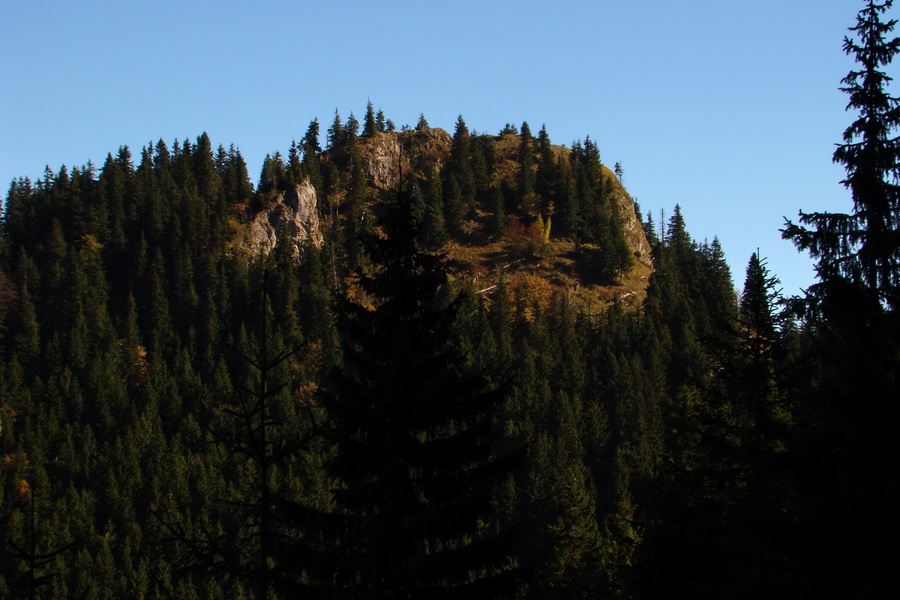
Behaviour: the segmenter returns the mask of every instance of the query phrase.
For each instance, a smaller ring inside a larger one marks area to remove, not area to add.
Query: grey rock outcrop
[[[625,190],[617,184],[617,188],[613,193],[613,198],[617,205],[626,241],[637,258],[650,266],[652,260],[652,252],[642,224],[635,211],[635,202]]]
[[[413,175],[422,179],[429,176],[433,167],[440,169],[449,156],[452,137],[445,130],[438,128],[421,129],[390,133],[376,133],[373,137],[366,139],[361,149],[364,170],[370,184],[382,190],[392,189],[397,185],[401,172],[404,176]]]
[[[296,262],[301,259],[304,246],[309,243],[319,247],[323,243],[319,225],[316,190],[306,179],[295,187],[278,193],[271,202],[248,223],[242,245],[251,257],[260,257],[268,255],[280,239],[286,236],[290,241],[291,254]]]

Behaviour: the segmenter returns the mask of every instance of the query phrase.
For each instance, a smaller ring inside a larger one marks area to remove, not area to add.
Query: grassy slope
[[[646,296],[646,289],[652,269],[645,259],[636,258],[630,272],[615,283],[593,280],[572,240],[551,238],[548,250],[541,256],[524,257],[513,251],[505,240],[489,241],[480,234],[482,226],[479,219],[469,223],[471,232],[462,239],[454,240],[444,249],[455,265],[455,278],[470,282],[475,290],[490,295],[502,277],[506,277],[511,289],[523,284],[543,303],[550,302],[556,294],[567,295],[571,304],[578,312],[595,313],[602,311],[617,298],[625,308],[638,309]]]
[[[487,216],[479,214],[475,220],[467,223],[466,235],[452,241],[445,250],[457,265],[457,278],[471,280],[475,289],[489,295],[501,276],[505,276],[513,288],[520,284],[530,287],[536,297],[549,302],[555,294],[566,294],[576,311],[591,313],[600,312],[617,298],[626,309],[638,309],[645,298],[649,277],[653,270],[645,251],[635,258],[631,271],[616,282],[603,282],[591,277],[590,271],[571,240],[551,237],[549,247],[540,257],[535,256],[525,259],[516,254],[506,240],[491,241],[482,233]],[[516,135],[505,135],[495,141],[495,182],[514,181],[519,167],[516,157],[519,151],[520,137]],[[610,170],[604,167],[604,176],[617,187],[618,181]],[[568,154],[571,150],[563,146],[553,146],[557,156]],[[637,247],[640,243],[630,234],[629,243]],[[631,200],[623,188],[616,192],[623,194],[630,205]]]
[[[479,214],[465,223],[464,232],[443,249],[455,265],[455,277],[460,282],[467,281],[488,300],[501,278],[505,277],[511,290],[523,285],[530,290],[532,296],[542,303],[548,303],[561,294],[567,297],[577,312],[599,313],[617,299],[628,309],[638,309],[646,296],[646,288],[652,271],[642,230],[626,232],[630,245],[643,250],[635,259],[631,271],[616,282],[600,281],[591,276],[590,268],[571,240],[551,237],[549,244],[539,255],[524,256],[516,252],[509,240],[492,240],[484,232],[487,215]],[[494,141],[495,183],[514,182],[519,167],[517,159],[521,137],[507,134]],[[422,150],[429,155],[424,162],[443,161],[449,153],[449,133],[435,129],[424,136],[427,148],[410,147],[405,158],[420,163],[424,157],[417,156]],[[619,187],[613,193],[621,199],[624,214],[633,209],[631,200],[612,172],[604,166],[604,176],[608,183]],[[374,144],[367,144],[375,162],[397,154],[380,147],[390,143],[386,135]],[[557,156],[566,156],[571,150],[563,146],[553,146]],[[394,181],[379,181],[376,185],[383,190],[388,189]],[[406,163],[403,168],[423,176],[412,164]],[[411,138],[413,132],[400,134]],[[392,165],[387,172],[397,172]]]

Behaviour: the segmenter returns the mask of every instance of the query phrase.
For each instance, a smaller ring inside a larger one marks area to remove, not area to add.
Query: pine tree
[[[529,475],[533,520],[540,522],[544,540],[541,550],[546,554],[531,591],[537,596],[556,598],[588,598],[597,596],[601,582],[600,537],[595,503],[597,495],[584,462],[584,450],[579,438],[578,424],[581,418],[580,402],[561,391],[548,408],[546,431],[538,434],[534,443],[533,471]]]
[[[489,190],[488,208],[491,214],[487,226],[488,233],[495,239],[501,238],[506,230],[507,222],[505,208],[505,198],[502,191],[499,186],[492,186]]]
[[[425,210],[419,234],[423,243],[424,248],[431,250],[437,250],[449,241],[449,237],[445,223],[445,213],[440,176],[438,169],[434,167],[428,179],[425,183]]]
[[[122,171],[127,174],[133,173],[134,165],[132,161],[132,156],[129,148],[126,144],[119,147],[115,161]]]
[[[535,178],[535,190],[539,197],[539,211],[545,217],[550,217],[555,213],[559,182],[559,169],[545,124],[538,135],[538,166]]]
[[[451,225],[451,229],[456,230],[464,217],[475,204],[475,183],[472,170],[471,159],[471,137],[463,117],[459,114],[455,127],[448,164],[444,171],[445,181],[449,184],[450,180],[454,179],[459,189],[459,199],[455,201],[451,192],[444,195],[447,201],[447,207],[453,214],[448,214],[448,221]]]
[[[340,116],[339,112],[336,108],[334,121],[327,131],[327,148],[334,150],[339,148],[343,145],[345,138],[344,128]]]
[[[367,104],[366,113],[364,119],[362,138],[372,138],[379,130],[372,102],[370,100]]]
[[[310,123],[302,139],[301,143],[305,159],[312,155],[313,157],[317,155],[321,152],[321,148],[319,142],[320,127],[318,119],[313,119]]]
[[[445,221],[448,230],[452,233],[457,234],[461,232],[465,217],[466,211],[466,205],[461,184],[456,176],[451,174],[445,181],[442,192]]]
[[[643,222],[643,227],[645,235],[652,251],[656,249],[660,242],[657,232],[656,226],[651,211],[648,210],[646,218]]]
[[[223,193],[227,204],[232,205],[236,203],[248,202],[252,198],[253,191],[248,172],[246,163],[240,151],[232,144],[229,148],[225,159],[222,174]]]
[[[793,560],[783,549],[785,545],[780,535],[774,535],[775,531],[790,531],[784,515],[790,515],[788,500],[793,493],[790,468],[791,432],[796,411],[788,394],[790,382],[791,364],[789,336],[792,326],[788,313],[784,311],[779,279],[770,273],[764,259],[754,252],[748,264],[736,329],[738,344],[722,372],[731,388],[729,394],[738,426],[737,433],[742,449],[738,460],[744,464],[749,476],[745,499],[745,516],[750,530],[745,537],[754,544],[751,568],[756,568],[755,579],[760,582],[760,595],[772,595],[763,587],[784,582],[786,556]]]
[[[292,185],[298,185],[303,178],[303,173],[301,159],[301,152],[300,148],[296,142],[297,141],[293,139],[288,154],[288,165],[287,170],[289,182]]]
[[[491,190],[495,172],[494,139],[489,135],[472,135],[470,139],[470,161],[475,195],[478,205],[489,210]]]
[[[259,180],[259,191],[268,192],[276,192],[281,189],[288,181],[288,176],[282,156],[279,151],[272,155],[266,155],[263,163]]]
[[[900,48],[900,38],[887,39],[897,20],[884,21],[881,16],[892,7],[892,0],[866,1],[843,47],[860,65],[841,81],[850,98],[848,108],[858,112],[833,157],[848,173],[843,182],[852,194],[853,210],[849,214],[801,213],[799,225],[788,221],[782,235],[816,259],[817,280],[805,299],[795,302],[812,326],[812,351],[817,363],[811,386],[801,394],[797,404],[805,408],[800,426],[804,477],[801,484],[803,504],[797,514],[809,528],[803,552],[810,564],[805,583],[810,593],[877,598],[891,592],[890,553],[880,550],[900,532],[900,519],[894,507],[900,502],[900,481],[892,457],[900,454],[900,445],[889,424],[900,418],[900,389],[896,375],[900,370],[900,143],[896,133],[900,122],[900,101],[886,90],[891,79],[884,71]],[[823,536],[822,531],[836,523],[843,525]],[[866,581],[864,588],[852,583]]]
[[[357,145],[352,145],[350,149],[351,170],[349,184],[344,202],[345,208],[343,231],[348,266],[351,271],[362,266],[366,258],[362,243],[365,234],[371,227],[370,216],[367,210],[369,191],[366,179],[361,152]]]
[[[537,215],[539,208],[535,190],[536,173],[534,168],[535,164],[533,152],[531,131],[527,122],[523,122],[521,130],[519,153],[519,167],[517,183],[518,187],[519,207],[523,216],[529,218]]]
[[[895,135],[900,123],[900,99],[889,94],[886,88],[891,79],[881,68],[888,66],[900,48],[900,38],[887,39],[897,20],[884,22],[880,16],[892,6],[892,0],[881,3],[869,0],[858,15],[856,25],[850,29],[859,40],[845,36],[844,51],[860,64],[860,69],[851,71],[842,81],[845,87],[840,88],[851,97],[847,108],[858,111],[858,118],[844,131],[843,141],[834,153],[834,161],[845,166],[847,176],[842,183],[852,192],[853,213],[800,213],[800,223],[813,229],[787,222],[782,235],[817,260],[817,272],[820,282],[810,288],[813,302],[821,304],[835,287],[846,285],[857,287],[892,309],[900,308],[900,172],[900,139]]]
[[[338,583],[353,598],[382,597],[387,594],[412,598],[441,597],[464,593],[493,598],[509,589],[515,572],[509,569],[510,540],[507,533],[494,531],[489,500],[494,486],[509,470],[509,460],[495,457],[491,417],[504,392],[489,388],[481,377],[467,376],[461,369],[461,358],[452,345],[451,328],[458,310],[458,301],[442,301],[447,283],[447,267],[441,257],[417,251],[414,221],[409,217],[409,202],[401,193],[386,224],[387,240],[371,239],[375,274],[359,277],[356,286],[368,301],[343,300],[340,314],[347,337],[343,367],[325,399],[338,452],[331,469],[345,484],[335,498],[347,518],[348,531],[339,549]]]
[[[656,565],[647,572],[656,576],[646,587],[651,596],[663,590],[670,597],[798,597],[798,590],[791,574],[797,568],[796,527],[793,481],[797,476],[790,459],[792,411],[785,393],[785,366],[789,364],[784,337],[787,326],[780,315],[778,280],[768,272],[764,261],[754,254],[749,265],[739,314],[725,309],[719,315],[719,336],[706,340],[712,374],[701,387],[678,399],[684,406],[672,418],[677,453],[664,469],[666,483],[662,487],[662,516],[651,529],[649,562]]]
[[[255,597],[264,600],[271,598],[271,590],[283,579],[284,546],[294,530],[276,507],[293,499],[284,482],[292,460],[309,441],[296,413],[296,406],[289,395],[288,365],[301,346],[285,346],[277,324],[273,324],[272,287],[284,287],[284,282],[269,283],[270,275],[266,271],[262,275],[261,301],[252,312],[259,313],[257,338],[245,348],[233,349],[239,360],[231,376],[230,398],[222,398],[213,426],[207,427],[211,440],[229,455],[239,472],[223,482],[230,501],[219,503],[218,511],[205,512],[206,520],[219,522],[212,526],[202,521],[191,529],[178,524],[177,515],[164,515],[165,525],[179,544],[190,553],[185,567],[211,575],[237,577],[247,582]],[[302,545],[293,543],[291,550],[298,553]],[[287,277],[284,273],[272,277]]]
[[[344,126],[343,132],[344,142],[352,144],[357,140],[359,132],[359,123],[352,111]]]
[[[204,132],[197,139],[193,155],[195,179],[197,183],[198,192],[205,205],[205,220],[207,227],[212,229],[211,234],[216,235],[216,221],[221,219],[224,214],[224,198],[221,187],[221,181],[217,173],[216,166],[212,150],[212,145],[209,136]]]
[[[758,253],[754,253],[751,257],[747,267],[745,281],[742,294],[739,302],[741,323],[755,340],[759,340],[760,346],[753,354],[763,355],[770,350],[769,346],[779,333],[779,305],[781,296],[778,288],[779,280],[768,271],[765,259],[761,258]]]
[[[109,217],[109,243],[111,250],[116,251],[123,249],[125,244],[125,214],[124,210],[126,189],[125,175],[113,159],[111,154],[108,154],[100,173],[99,181],[101,202],[106,205],[106,212]]]
[[[320,193],[324,192],[324,181],[319,156],[321,149],[319,142],[319,122],[315,118],[309,125],[301,141],[303,156],[302,162],[304,171],[314,188]]]

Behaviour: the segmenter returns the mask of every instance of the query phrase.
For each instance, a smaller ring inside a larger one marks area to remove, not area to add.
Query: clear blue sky
[[[690,232],[698,241],[718,234],[740,288],[748,258],[758,247],[790,294],[814,281],[810,259],[779,238],[784,216],[795,217],[798,209],[849,211],[849,195],[838,183],[844,172],[830,161],[835,145],[851,118],[838,82],[854,64],[841,50],[841,41],[863,2],[846,0],[697,0],[489,1],[404,1],[168,2],[0,0],[0,182],[5,188],[15,176],[41,177],[44,169],[103,162],[106,153],[128,144],[135,155],[150,141],[192,138],[206,130],[215,144],[237,144],[247,160],[255,181],[264,155],[288,149],[316,116],[326,128],[336,110],[362,118],[368,98],[398,125],[415,123],[421,111],[432,125],[450,130],[461,113],[472,131],[496,133],[506,123],[528,122],[535,132],[545,123],[553,143],[567,144],[588,134],[597,141],[605,164],[623,163],[627,188],[654,217],[680,203]]]

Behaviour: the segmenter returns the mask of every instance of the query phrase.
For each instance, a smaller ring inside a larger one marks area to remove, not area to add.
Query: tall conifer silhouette
[[[788,221],[782,235],[815,258],[818,281],[797,305],[810,318],[817,369],[802,403],[807,421],[800,430],[804,444],[802,521],[808,525],[808,547],[802,549],[809,562],[808,584],[811,594],[871,598],[887,596],[894,585],[891,575],[896,553],[887,549],[895,546],[900,527],[896,506],[900,503],[900,486],[895,459],[900,452],[894,425],[900,416],[898,378],[900,371],[900,154],[900,100],[887,92],[891,78],[884,71],[900,49],[900,38],[888,38],[897,21],[883,19],[893,2],[867,0],[844,42],[844,51],[859,63],[842,81],[849,98],[848,109],[857,113],[834,154],[834,161],[845,166],[847,175],[842,183],[852,192],[852,213],[800,213],[800,225]]]
[[[511,533],[499,531],[492,518],[491,490],[509,472],[513,458],[497,458],[492,414],[503,397],[503,389],[491,389],[482,376],[469,374],[455,345],[452,330],[461,298],[449,299],[447,266],[442,256],[421,252],[416,245],[416,224],[406,195],[398,193],[384,227],[386,238],[369,238],[374,272],[357,277],[355,298],[342,300],[340,314],[346,337],[344,364],[325,399],[338,452],[330,466],[344,484],[335,498],[346,519],[346,536],[338,553],[338,580],[348,596],[356,598],[393,597],[450,597],[461,593],[480,598],[498,597],[513,588],[516,572],[510,568]]]

